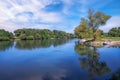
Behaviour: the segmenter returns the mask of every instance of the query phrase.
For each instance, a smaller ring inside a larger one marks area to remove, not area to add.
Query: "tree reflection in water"
[[[0,51],[4,51],[13,46],[14,42],[12,41],[1,41],[0,44]]]
[[[112,75],[110,79],[108,80],[120,80],[120,67],[116,72],[112,73]]]
[[[32,50],[30,49],[41,48],[39,47],[43,48],[46,48],[51,46],[52,45],[55,47],[63,44],[67,42],[69,40],[65,39],[48,39],[50,40],[46,39],[48,40],[27,40],[23,41],[21,40],[16,42],[15,48],[16,47],[18,49],[28,49]]]
[[[101,76],[102,75],[106,73],[109,73],[110,71],[110,70],[105,62],[103,62],[99,60],[100,58],[100,54],[98,52],[96,47],[94,47],[84,44],[77,44],[76,43],[75,48],[76,53],[80,55],[81,57],[79,59],[81,66],[82,69],[88,69],[90,76],[93,75]]]
[[[58,47],[57,46],[65,44],[68,40],[69,39],[48,39],[50,40],[46,39],[48,40],[20,40],[16,41],[15,48],[20,49],[24,49],[22,50],[26,49],[31,50],[31,49],[40,48],[46,48],[51,46],[52,44],[54,47]],[[0,51],[4,51],[9,48],[13,46],[14,45],[14,41],[1,41],[0,44]]]

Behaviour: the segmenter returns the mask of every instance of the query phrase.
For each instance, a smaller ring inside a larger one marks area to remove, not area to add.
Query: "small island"
[[[108,15],[107,15],[104,13],[100,11],[95,12],[91,9],[89,9],[88,13],[88,17],[86,18],[81,18],[81,21],[79,25],[75,28],[74,32],[77,37],[80,38],[80,42],[79,40],[80,43],[84,43],[86,42],[93,46],[103,46],[104,44],[108,44],[112,46],[120,46],[120,27],[117,27],[110,29],[108,33],[104,33],[103,31],[99,29],[99,27],[105,25],[107,21],[112,17]]]

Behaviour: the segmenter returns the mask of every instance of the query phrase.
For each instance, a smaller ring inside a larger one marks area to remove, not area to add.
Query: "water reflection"
[[[73,40],[67,41],[69,40],[64,40],[58,39],[60,40],[53,40],[33,41],[17,41],[12,48],[8,49],[6,46],[7,51],[1,52],[5,54],[0,54],[0,80],[97,80],[112,79],[111,75],[120,67],[119,58],[120,54],[120,49],[118,48],[113,48],[101,47],[103,48],[94,47],[87,45],[80,45],[76,44],[75,46],[74,42],[77,40]],[[3,42],[1,46],[0,44],[0,47],[3,46]],[[4,44],[7,43],[6,41]],[[111,51],[115,50],[114,51],[114,52]],[[11,46],[13,45],[12,43]],[[58,45],[63,45],[61,46]],[[75,54],[80,54],[78,55]],[[112,61],[111,59],[112,57]]]
[[[110,70],[106,63],[102,61],[98,60],[100,59],[100,55],[99,52],[98,52],[96,47],[92,47],[88,45],[82,44],[83,45],[77,44],[76,43],[75,48],[76,53],[80,55],[79,59],[80,63],[82,69],[87,69],[89,73],[89,75],[93,75],[94,76],[95,75],[100,76],[106,73],[109,73],[110,71]],[[94,78],[93,76],[92,80]]]
[[[65,44],[68,40],[69,39],[50,39],[48,40],[29,40],[21,41],[23,40],[16,41],[15,48],[20,49],[28,49],[29,50],[37,48],[47,48],[51,46],[52,44],[54,47],[58,47],[57,46]],[[8,49],[14,45],[14,41],[1,41],[0,44],[0,51],[6,51],[4,50]]]
[[[56,46],[63,45],[68,40],[56,40],[54,41],[19,41],[19,42],[17,41],[14,47],[17,47],[12,49],[11,49],[7,52],[3,52],[6,53],[10,53],[8,54],[0,54],[0,80],[74,80],[70,77],[72,79],[64,79],[69,77],[66,76],[70,73],[71,69],[74,71],[75,71],[73,67],[69,67],[71,66],[71,61],[72,60],[68,60],[70,56],[66,53],[69,53],[68,48],[73,47],[74,46],[65,45],[60,47],[56,47]],[[40,48],[43,47],[50,47],[48,46],[52,45],[55,47],[47,48]],[[32,49],[34,50],[24,50],[25,49]],[[37,49],[33,49],[35,48],[37,48]],[[22,49],[24,49],[23,50],[19,50]],[[59,51],[59,52],[57,51],[58,49]],[[65,52],[66,54],[64,54]],[[68,62],[70,61],[70,63]],[[68,49],[65,49],[66,48]],[[50,52],[47,52],[48,51]],[[35,53],[37,54],[34,54]]]
[[[112,75],[109,80],[120,80],[120,67],[116,72],[112,73]]]
[[[47,40],[30,40],[22,41],[18,41],[16,42],[16,46],[15,47],[19,49],[28,49],[41,48],[46,48],[51,46],[52,45],[55,47],[63,44],[67,42],[69,40],[65,39],[51,39]]]
[[[12,41],[1,41],[0,44],[0,51],[4,51],[9,48],[12,47],[14,42]]]
[[[120,48],[120,45],[116,46],[109,46],[115,48]]]

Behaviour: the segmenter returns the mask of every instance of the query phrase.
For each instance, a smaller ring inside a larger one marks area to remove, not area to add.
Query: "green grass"
[[[105,37],[95,40],[98,42],[103,42],[107,40],[116,41],[120,41],[120,37]]]
[[[101,39],[98,39],[95,41],[100,42],[104,42],[105,40],[104,41],[101,37]]]
[[[120,41],[120,37],[104,37],[103,40],[107,40],[116,41]]]

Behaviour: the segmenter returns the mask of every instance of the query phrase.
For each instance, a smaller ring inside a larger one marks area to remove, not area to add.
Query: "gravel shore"
[[[88,43],[92,46],[103,46],[103,43],[105,42],[99,42],[96,41]],[[108,45],[113,46],[120,46],[120,41],[110,41],[112,42]]]

